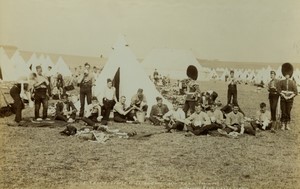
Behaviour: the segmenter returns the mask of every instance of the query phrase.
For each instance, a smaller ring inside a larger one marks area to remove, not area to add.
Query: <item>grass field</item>
[[[300,118],[298,114],[300,109],[300,98],[296,96],[292,113],[292,130],[273,133],[266,131],[260,132],[255,136],[244,135],[237,140],[219,136],[196,136],[186,137],[184,132],[168,133],[153,135],[142,140],[113,138],[105,144],[101,144],[88,141],[83,141],[75,137],[65,137],[60,135],[61,127],[45,127],[41,128],[33,127],[7,127],[5,122],[14,118],[0,119],[0,188],[256,188],[300,188],[300,151],[299,130]],[[252,86],[240,85],[238,95],[239,104],[248,117],[252,117],[257,109],[260,102],[268,102],[267,93],[264,89],[259,93],[255,92],[256,88]],[[110,123],[110,128],[117,128],[123,131],[135,131],[139,134],[165,130],[163,128],[145,124],[141,125],[127,125]],[[219,99],[224,103],[226,98],[226,85],[222,82],[210,82],[201,82],[201,90],[213,89],[219,93]],[[24,111],[25,117],[34,115],[31,109]]]

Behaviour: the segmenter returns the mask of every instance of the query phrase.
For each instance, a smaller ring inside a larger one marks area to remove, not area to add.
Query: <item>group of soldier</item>
[[[200,90],[199,84],[193,75],[189,76],[184,107],[181,110],[179,102],[173,102],[173,108],[169,110],[169,107],[163,103],[161,96],[156,98],[157,103],[151,107],[149,118],[150,122],[154,125],[164,125],[168,131],[185,129],[197,135],[206,134],[212,130],[217,130],[221,133],[226,134],[233,132],[255,134],[256,129],[269,129],[274,130],[274,126],[277,119],[276,112],[278,102],[280,98],[281,116],[281,130],[290,130],[291,112],[294,97],[298,94],[297,88],[295,82],[291,80],[292,72],[289,68],[287,72],[283,70],[284,80],[277,80],[275,71],[271,71],[270,76],[271,80],[268,84],[270,111],[266,110],[266,103],[261,103],[254,120],[250,124],[246,124],[246,118],[244,112],[240,109],[237,98],[238,91],[237,87],[238,83],[234,76],[234,71],[230,71],[230,76],[227,81],[228,88],[227,97],[227,103],[223,108],[221,102],[217,100],[218,96],[217,92],[210,90],[202,92]],[[145,117],[147,113],[148,107],[146,98],[147,94],[143,94],[143,89],[137,89],[137,93],[133,94],[129,107],[126,106],[126,96],[120,96],[118,100],[116,93],[116,89],[113,85],[113,81],[108,77],[107,84],[99,97],[92,96],[95,83],[95,76],[88,63],[86,63],[82,72],[78,75],[77,80],[79,91],[80,100],[79,119],[91,126],[103,125],[107,125],[112,110],[115,122],[132,123],[139,123],[138,115],[142,112]],[[14,107],[16,114],[15,121],[19,126],[22,121],[22,110],[24,106],[20,95],[22,91],[29,95],[34,104],[34,121],[50,120],[48,116],[48,102],[49,98],[47,90],[49,90],[49,79],[43,75],[41,66],[36,66],[36,72],[30,75],[28,83],[14,84],[10,91],[11,96],[14,100]],[[54,119],[61,120],[72,123],[76,121],[77,110],[72,101],[69,100],[68,96],[65,92],[56,104],[56,111]],[[42,118],[39,114],[42,105],[43,109]],[[89,103],[86,106],[85,102]]]

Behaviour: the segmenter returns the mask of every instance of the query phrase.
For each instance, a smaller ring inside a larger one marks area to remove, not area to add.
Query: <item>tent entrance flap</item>
[[[119,102],[119,94],[120,90],[119,92],[120,88],[120,67],[119,67],[116,73],[115,74],[115,75],[112,82],[114,87],[116,88],[116,97]]]

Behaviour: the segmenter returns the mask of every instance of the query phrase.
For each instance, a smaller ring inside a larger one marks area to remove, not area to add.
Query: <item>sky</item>
[[[294,0],[157,0],[33,0],[0,0],[0,45],[15,45],[21,50],[98,57],[102,55],[107,58],[119,34],[124,34],[130,46],[138,58],[144,58],[153,48],[187,49],[192,51],[197,58],[216,60],[258,62],[285,62],[300,63],[300,0]]]

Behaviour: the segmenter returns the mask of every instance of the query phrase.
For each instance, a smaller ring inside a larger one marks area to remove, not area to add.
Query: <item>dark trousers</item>
[[[79,117],[83,117],[85,105],[85,98],[87,98],[87,103],[90,104],[91,104],[92,92],[92,87],[89,85],[84,85],[80,86],[80,110]]]
[[[68,121],[68,117],[65,115],[58,113],[60,114],[56,114],[55,119],[55,120],[59,120],[67,122]],[[70,116],[70,118],[75,119],[76,115],[76,113],[72,113]]]
[[[37,89],[35,93],[35,117],[36,119],[39,118],[39,113],[41,105],[42,103],[43,108],[42,117],[43,119],[47,118],[48,104],[48,97],[46,93],[47,93],[47,89]]]
[[[52,94],[51,85],[51,77],[47,77],[48,81],[49,81],[49,85],[48,86],[47,84],[48,94],[51,98]]]
[[[109,119],[110,113],[113,108],[115,104],[115,101],[113,100],[103,100],[103,104],[102,111],[103,120],[108,121]]]
[[[227,96],[227,104],[231,104],[231,100],[232,98],[232,103],[236,105],[238,105],[237,96],[237,90],[228,89]]]
[[[195,126],[191,124],[192,125],[187,125],[187,130],[198,136],[199,135],[203,135],[208,134],[209,131],[218,129],[219,128],[223,128],[220,125],[212,123],[212,124],[199,127],[195,127]]]
[[[258,128],[262,130],[263,130],[262,127],[264,127],[260,124],[257,124],[256,121],[253,121],[249,123],[251,124],[251,125],[254,130],[256,130]],[[272,127],[272,123],[269,123],[267,127],[266,126],[266,130],[270,130]]]
[[[170,126],[169,130],[174,129],[181,131],[182,131],[184,127],[184,123],[177,121],[176,121]],[[169,124],[170,124],[170,120],[169,122],[166,123]]]
[[[98,119],[98,113],[92,113],[94,114],[90,114],[92,115],[88,117],[83,117],[82,120],[83,121],[89,125],[89,126],[93,126],[98,122],[97,117]]]
[[[134,121],[134,120],[133,116],[134,117],[133,113],[130,112],[126,115],[122,115],[117,112],[114,112],[114,121],[117,122],[122,123],[126,123],[128,121]]]
[[[183,110],[185,113],[187,118],[187,114],[190,109],[190,114],[192,114],[196,111],[195,110],[196,101],[187,101],[186,99]]]
[[[293,104],[293,99],[286,100],[283,98],[282,97],[280,102],[281,110],[281,120],[279,120],[283,123],[289,123],[291,119],[291,111]]]
[[[155,117],[154,116],[150,116],[149,119],[153,124],[157,126],[162,124],[163,123],[165,122],[162,122]],[[162,119],[162,116],[158,116],[161,117]]]
[[[21,90],[16,86],[13,86],[10,90],[10,94],[14,101],[13,106],[16,116],[15,115],[15,120],[16,122],[20,122],[22,119],[22,110],[24,107],[24,105],[20,96],[20,94]]]
[[[271,119],[272,121],[276,121],[276,111],[278,102],[279,96],[280,95],[276,94],[269,93],[269,99],[270,107],[271,115]]]
[[[244,126],[244,133],[250,134],[251,135],[255,135],[256,133],[255,128],[254,130],[252,126]],[[228,127],[227,126],[224,130],[228,133],[233,132],[231,131],[235,131],[234,130]],[[239,129],[235,132],[240,132],[241,130],[241,126],[236,124],[235,124],[231,126],[236,127]]]

